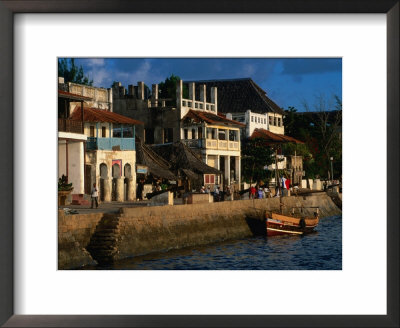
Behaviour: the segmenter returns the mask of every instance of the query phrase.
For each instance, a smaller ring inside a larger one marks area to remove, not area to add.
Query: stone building
[[[195,83],[207,86],[205,91],[210,92],[215,86],[218,90],[218,112],[226,114],[227,118],[232,119],[245,124],[241,134],[242,138],[250,137],[256,128],[261,128],[277,134],[284,134],[283,118],[284,112],[278,105],[267,96],[265,91],[260,87],[250,78],[238,78],[240,79],[206,80],[194,81]]]
[[[193,82],[185,84],[180,80],[177,86],[175,106],[166,106],[167,99],[158,99],[158,84],[153,84],[151,94],[142,81],[136,86],[129,85],[128,92],[118,82],[113,85],[113,104],[115,112],[144,122],[143,130],[138,129],[137,134],[147,144],[162,144],[174,142],[182,142],[188,147],[193,150],[204,163],[222,172],[222,182],[218,174],[204,174],[204,184],[236,185],[238,189],[240,185],[240,129],[246,127],[242,123],[229,119],[224,115],[218,113],[217,87],[212,87],[208,94],[205,85],[197,85]],[[183,97],[184,84],[188,89],[188,98]]]
[[[136,191],[136,173],[135,128],[143,123],[112,112],[113,106],[112,89],[106,89],[72,83],[64,83],[63,78],[59,78],[58,93],[59,175],[67,175],[74,188],[72,198],[76,204],[85,204],[84,194],[89,195],[94,182],[99,188],[101,201],[118,200],[116,201],[134,200]]]
[[[88,195],[94,182],[99,186],[100,196],[100,200],[107,202],[112,201],[132,201],[136,199],[136,173],[135,130],[135,126],[139,125],[142,123],[133,119],[108,111],[95,108],[88,108],[84,107],[83,113],[84,129],[84,133],[87,137],[85,156],[85,193]],[[77,106],[71,115],[71,119],[77,121],[82,121],[82,114],[81,107]]]

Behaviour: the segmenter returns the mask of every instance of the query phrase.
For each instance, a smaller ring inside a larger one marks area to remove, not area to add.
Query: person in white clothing
[[[98,190],[96,186],[96,183],[94,183],[93,186],[91,193],[91,208],[93,208],[94,203],[96,204],[96,208],[98,208]]]
[[[288,192],[287,194],[286,182],[286,179],[283,175],[281,178],[281,182],[282,196],[287,196]]]

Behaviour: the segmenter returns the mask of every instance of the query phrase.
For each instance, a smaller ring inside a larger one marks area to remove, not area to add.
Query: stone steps
[[[116,254],[118,253],[116,246],[119,236],[119,217],[114,214],[105,214],[98,224],[95,232],[91,238],[87,249],[91,255],[100,265],[112,263]]]

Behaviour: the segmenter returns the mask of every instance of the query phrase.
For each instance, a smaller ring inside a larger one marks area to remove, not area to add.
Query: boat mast
[[[281,185],[279,177],[278,168],[277,151],[277,150],[279,146],[278,145],[275,149],[275,171],[276,183],[278,183],[279,196],[280,206],[280,212],[282,215],[283,211],[282,194]]]

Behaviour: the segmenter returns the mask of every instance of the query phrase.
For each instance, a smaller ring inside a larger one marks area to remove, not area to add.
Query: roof
[[[270,143],[290,143],[303,144],[304,142],[298,140],[292,137],[279,134],[276,134],[264,129],[255,129],[250,138],[253,139],[257,138],[261,138],[264,139]]]
[[[155,152],[166,160],[171,164],[173,170],[177,172],[181,171],[190,178],[195,175],[202,174],[220,174],[222,172],[206,164],[199,158],[197,154],[188,147],[181,142],[177,142],[173,143],[156,145],[152,146],[152,148]]]
[[[284,114],[284,110],[267,96],[265,91],[250,78],[242,78],[238,79],[210,80],[188,81],[184,83],[193,82],[197,84],[206,84],[206,91],[207,99],[211,93],[211,87],[217,87],[218,112],[227,113],[233,113],[244,112],[250,109],[252,112],[261,113],[271,112],[280,114]],[[199,88],[196,88],[196,98],[199,97]]]
[[[139,164],[148,166],[149,173],[160,178],[166,178],[164,179],[174,180],[178,178],[170,171],[171,165],[165,160],[160,156],[153,151],[149,146],[141,142],[136,142],[136,163]]]
[[[101,109],[84,107],[84,122],[106,122],[122,124],[139,125],[144,123],[116,113]],[[71,116],[71,120],[81,120],[81,106],[76,106]]]
[[[86,101],[93,100],[91,99],[93,98],[84,96],[77,94],[76,94],[61,90],[58,90],[58,95],[60,98],[64,98],[74,100],[82,101]]]
[[[217,115],[209,112],[200,111],[196,110],[189,110],[189,111],[183,118],[183,120],[188,119],[192,119],[197,122],[201,122],[203,121],[210,124],[223,124],[228,126],[245,127],[245,124],[233,120],[227,119],[224,115],[220,114]]]

